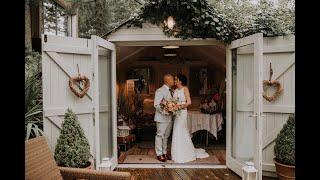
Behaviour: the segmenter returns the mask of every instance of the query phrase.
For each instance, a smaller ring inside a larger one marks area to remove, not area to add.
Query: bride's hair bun
[[[185,75],[181,74],[177,74],[177,78],[178,78],[180,82],[181,80],[182,85],[185,86],[187,85],[187,77]]]

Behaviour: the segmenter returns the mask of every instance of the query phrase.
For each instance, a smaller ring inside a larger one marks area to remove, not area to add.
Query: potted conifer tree
[[[295,179],[295,115],[293,115],[289,117],[289,118],[278,135],[275,142],[274,151],[275,156],[274,160],[278,177],[281,180],[291,180]]]
[[[75,114],[69,109],[68,109],[64,117],[64,121],[62,125],[62,129],[56,145],[55,150],[54,157],[58,165],[58,166],[78,168],[86,168],[91,169],[91,165],[90,158],[91,157],[90,150],[89,142],[85,136],[84,132],[79,123]]]

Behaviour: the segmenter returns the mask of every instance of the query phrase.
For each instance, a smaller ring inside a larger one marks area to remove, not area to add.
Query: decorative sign
[[[200,88],[201,88],[199,94],[206,94],[207,88],[207,69],[205,68],[201,68],[203,69],[200,69],[199,79],[200,81],[200,85],[201,83]]]
[[[127,95],[130,95],[134,94],[135,90],[134,91],[135,85],[135,80],[134,79],[130,79],[126,81],[126,91]]]

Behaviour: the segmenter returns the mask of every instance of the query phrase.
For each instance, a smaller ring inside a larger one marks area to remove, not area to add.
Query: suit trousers
[[[167,121],[169,122],[157,122],[157,131],[155,139],[155,147],[156,155],[159,156],[167,153],[167,149],[168,137],[170,136],[172,129],[173,122],[171,121]]]

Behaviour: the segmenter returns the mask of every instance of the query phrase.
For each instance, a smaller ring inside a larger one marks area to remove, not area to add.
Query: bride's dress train
[[[181,113],[175,117],[172,137],[172,141],[171,150],[172,160],[178,163],[183,163],[195,160],[197,158],[205,158],[209,157],[209,154],[203,149],[199,148],[195,148],[191,139],[191,137],[187,127],[187,110],[181,110]],[[183,88],[181,90],[177,89],[174,93],[174,97],[179,97],[179,101],[184,102],[185,102],[185,98]]]

